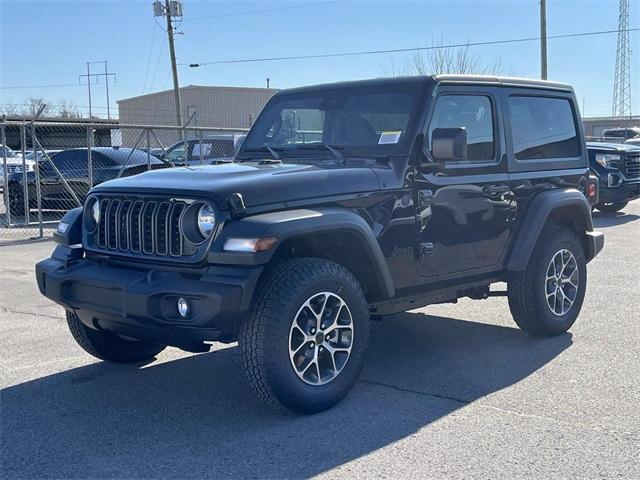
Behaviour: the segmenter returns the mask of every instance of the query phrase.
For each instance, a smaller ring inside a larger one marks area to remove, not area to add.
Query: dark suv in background
[[[38,161],[41,196],[41,208],[47,210],[66,210],[78,206],[74,194],[82,203],[90,189],[90,180],[88,166],[88,149],[79,148],[50,153],[49,157],[56,168],[52,166],[48,159]],[[110,147],[92,147],[92,180],[94,186],[118,177],[135,175],[146,170],[166,167],[166,163],[153,156],[148,157],[145,152],[128,148]],[[21,173],[14,173],[8,177],[9,199],[9,207],[12,215],[24,215],[24,184],[25,176]],[[37,208],[37,195],[35,179],[35,172],[31,171],[26,176],[28,190],[29,208]]]
[[[249,132],[233,163],[156,171],[106,182],[92,189],[83,207],[72,210],[62,220],[55,235],[57,245],[52,257],[37,264],[36,275],[40,292],[65,307],[70,333],[85,351],[108,362],[149,362],[169,344],[195,353],[210,350],[210,341],[238,342],[247,378],[259,396],[271,405],[311,414],[337,404],[355,385],[367,354],[370,315],[382,316],[466,297],[477,299],[505,295],[517,326],[535,336],[553,336],[567,331],[578,318],[587,288],[587,265],[603,247],[605,237],[593,231],[591,208],[585,195],[589,184],[588,158],[574,93],[569,85],[532,80],[468,76],[424,76],[352,82],[279,91],[269,100]],[[506,282],[506,290],[489,289],[497,282]]]
[[[599,201],[594,207],[603,212],[616,212],[621,210],[631,201],[640,197],[640,147],[629,144],[587,142],[590,168],[599,180]]]

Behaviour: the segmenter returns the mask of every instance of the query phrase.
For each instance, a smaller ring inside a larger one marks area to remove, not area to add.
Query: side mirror
[[[437,128],[432,131],[431,146],[431,153],[433,158],[436,162],[453,161],[463,161],[467,159],[467,133],[465,128]]]

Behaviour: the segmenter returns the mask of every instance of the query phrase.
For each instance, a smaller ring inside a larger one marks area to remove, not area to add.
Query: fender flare
[[[593,228],[591,213],[591,208],[584,194],[575,189],[557,189],[539,193],[530,201],[523,218],[520,221],[520,226],[516,234],[507,263],[507,271],[524,271],[527,265],[541,233],[548,219],[554,211],[559,209],[572,208],[573,218],[581,220],[584,224],[584,230],[583,234],[588,240]],[[599,252],[591,252],[591,241],[585,241],[587,249],[585,253],[588,262]]]
[[[56,229],[53,234],[54,241],[59,244],[66,247],[82,243],[82,225],[83,207],[77,207],[68,211],[61,219]],[[61,229],[60,225],[62,223],[67,224],[63,232]]]
[[[265,265],[270,261],[277,249],[284,241],[317,233],[338,232],[347,232],[355,235],[371,266],[371,274],[375,284],[386,298],[393,298],[395,291],[392,278],[379,244],[371,228],[363,218],[349,209],[336,207],[322,207],[311,209],[299,209],[253,215],[227,222],[213,243],[208,256],[208,262],[212,264],[255,265]],[[255,253],[231,252],[222,251],[225,241],[229,238],[265,238],[274,236],[277,240],[277,244],[268,251]]]

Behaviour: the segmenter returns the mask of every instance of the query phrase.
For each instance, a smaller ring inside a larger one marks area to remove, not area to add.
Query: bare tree
[[[81,118],[81,115],[77,107],[68,100],[62,100],[59,101],[57,109],[57,115],[61,118]]]
[[[41,116],[48,116],[51,112],[51,108],[42,98],[38,97],[29,97],[25,102],[22,112],[23,115],[28,116],[34,116],[39,112],[40,108],[44,106]]]
[[[16,115],[19,113],[18,104],[13,104],[10,100],[9,103],[0,105],[0,115],[4,115],[11,116]]]
[[[398,67],[392,60],[389,66],[383,68],[387,74],[392,76],[407,75],[452,74],[474,74],[495,75],[509,73],[511,69],[504,68],[500,57],[496,57],[488,63],[478,55],[470,51],[470,45],[459,47],[446,47],[436,45],[434,49],[416,51],[409,57],[404,59]]]

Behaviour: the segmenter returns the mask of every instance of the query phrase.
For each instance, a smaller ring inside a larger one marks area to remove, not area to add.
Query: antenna
[[[612,117],[618,117],[631,116],[631,82],[630,75],[631,53],[629,43],[630,34],[629,31],[629,0],[619,0],[619,14],[615,74],[613,98]]]

